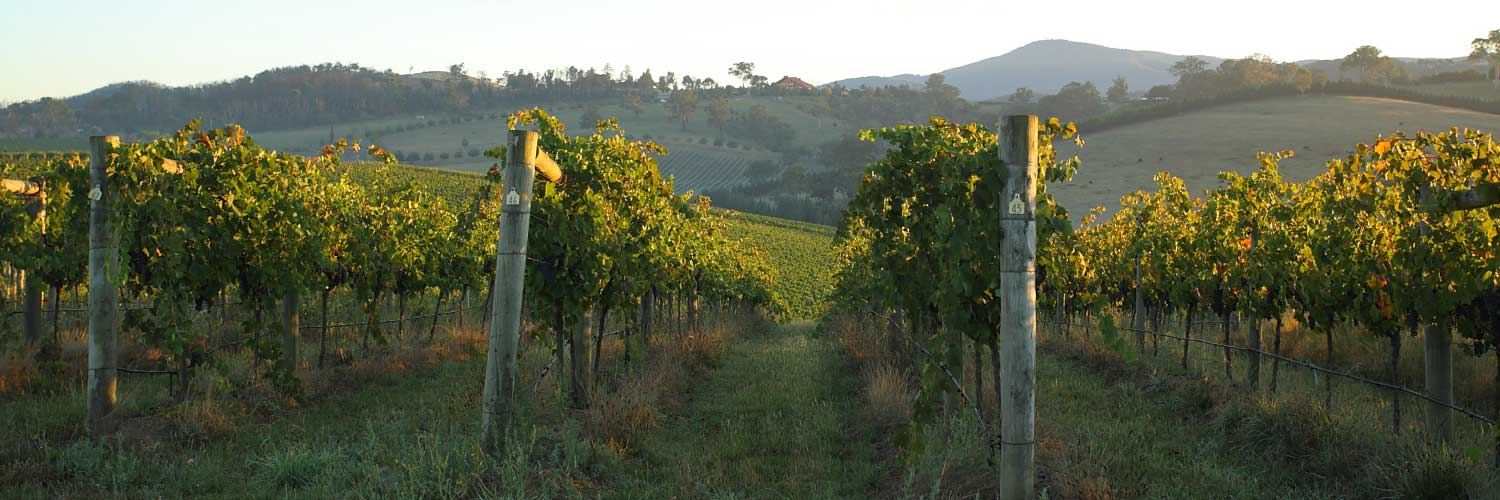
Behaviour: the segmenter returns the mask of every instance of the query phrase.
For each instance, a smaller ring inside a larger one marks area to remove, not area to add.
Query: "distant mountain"
[[[1043,40],[1033,42],[1002,55],[943,71],[947,83],[957,86],[964,97],[973,100],[986,100],[1008,95],[1020,87],[1028,87],[1040,94],[1048,94],[1073,81],[1091,81],[1103,91],[1118,76],[1124,76],[1134,91],[1143,91],[1155,85],[1172,83],[1176,80],[1168,71],[1169,67],[1186,56],[1158,52],[1121,49],[1065,40]],[[857,88],[862,85],[879,85],[889,81],[921,85],[926,78],[915,75],[900,75],[893,77],[864,77],[833,82],[849,88]],[[1213,67],[1223,58],[1199,55]]]

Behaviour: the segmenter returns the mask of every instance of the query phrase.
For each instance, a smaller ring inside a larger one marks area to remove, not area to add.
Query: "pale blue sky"
[[[1372,43],[1394,56],[1455,57],[1467,55],[1468,41],[1500,26],[1491,1],[1343,1],[1289,0],[1214,2],[875,0],[858,1],[768,0],[737,2],[671,0],[571,1],[450,0],[337,2],[269,0],[232,2],[186,1],[0,0],[0,102],[73,95],[116,81],[149,80],[176,85],[231,79],[272,67],[337,61],[402,72],[442,69],[456,61],[493,76],[515,68],[538,70],[574,65],[674,72],[730,82],[726,70],[733,61],[755,61],[759,73],[774,79],[793,74],[816,84],[853,76],[934,72],[997,55],[1038,39],[1061,38],[1123,48],[1234,57],[1260,52],[1279,60],[1340,57],[1359,45]]]

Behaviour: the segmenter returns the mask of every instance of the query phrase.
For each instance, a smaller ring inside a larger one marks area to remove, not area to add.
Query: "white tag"
[[[520,205],[520,196],[517,191],[513,190],[506,194],[504,203],[509,206]]]
[[[95,185],[88,193],[88,198],[93,201],[99,201],[102,197],[102,192],[99,186]]]
[[[1010,215],[1023,215],[1025,212],[1025,204],[1022,200],[1020,194],[1016,193],[1014,196],[1013,200],[1010,201],[1008,211]]]

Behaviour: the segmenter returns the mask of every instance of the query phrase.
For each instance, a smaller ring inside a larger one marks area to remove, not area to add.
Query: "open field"
[[[1500,86],[1488,81],[1475,81],[1471,82],[1461,82],[1426,84],[1404,87],[1429,94],[1451,96],[1466,97],[1490,100],[1500,100]]]
[[[1256,152],[1294,150],[1296,156],[1281,163],[1281,172],[1288,181],[1303,181],[1322,173],[1324,161],[1350,153],[1357,143],[1372,143],[1375,136],[1394,132],[1441,131],[1455,126],[1500,133],[1500,116],[1410,102],[1374,98],[1307,96],[1236,104],[1109,130],[1092,136],[1086,129],[1081,131],[1087,142],[1081,151],[1070,143],[1058,146],[1061,154],[1081,156],[1083,164],[1071,183],[1049,186],[1049,191],[1078,217],[1094,206],[1116,207],[1121,196],[1137,189],[1154,189],[1153,174],[1164,170],[1184,179],[1194,194],[1216,184],[1218,172],[1229,170],[1247,173],[1257,169]]]

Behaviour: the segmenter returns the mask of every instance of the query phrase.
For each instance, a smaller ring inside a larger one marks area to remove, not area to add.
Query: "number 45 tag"
[[[1024,215],[1025,211],[1025,203],[1023,202],[1019,193],[1015,193],[1013,199],[1009,202],[1008,211],[1010,215]]]

